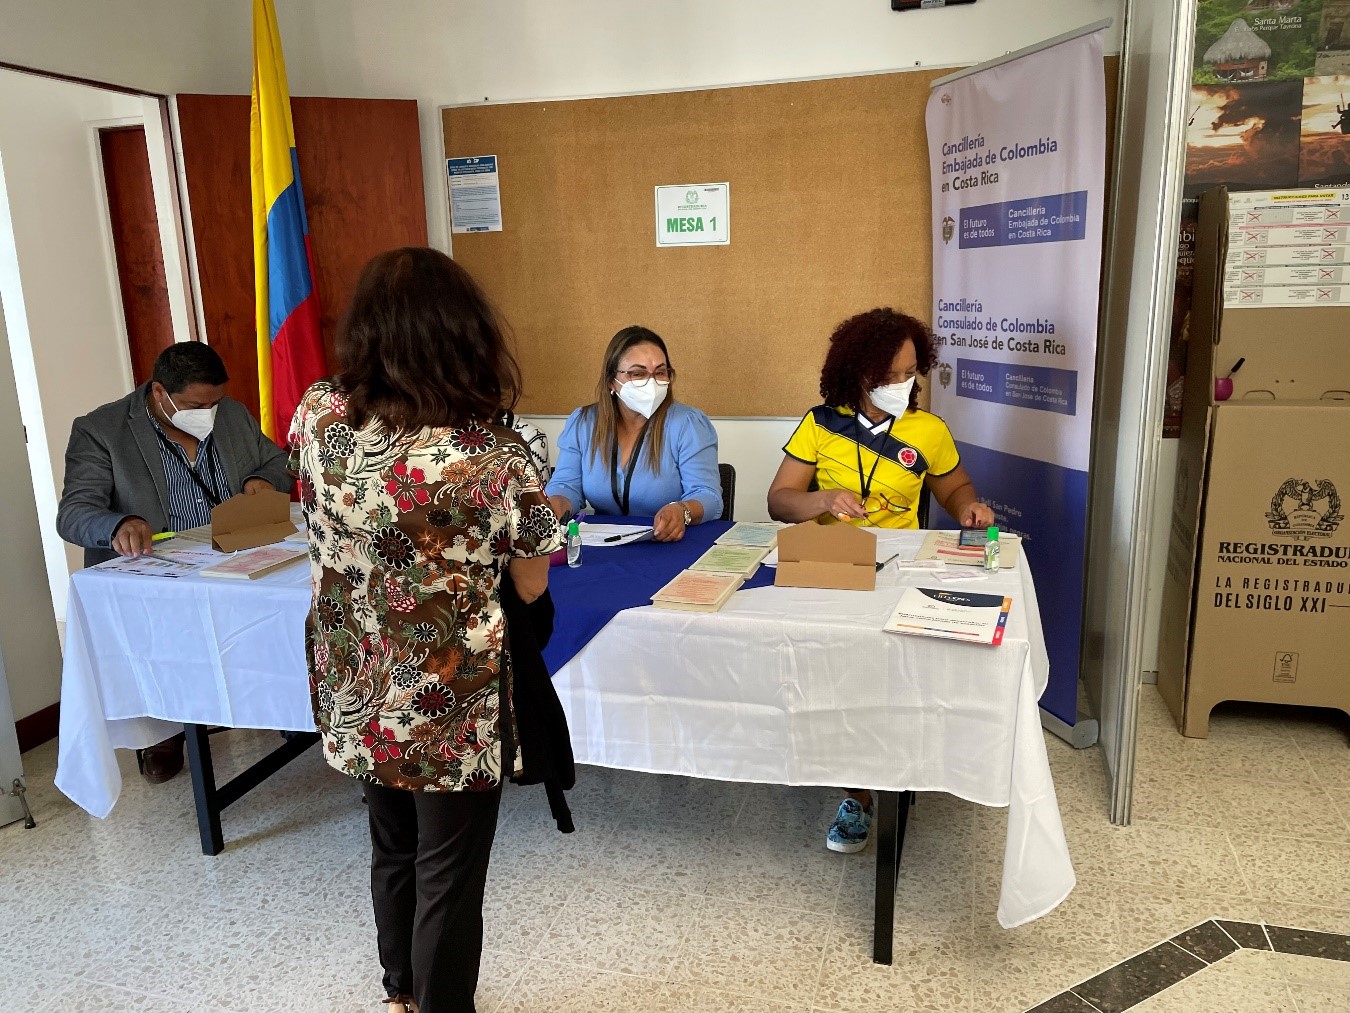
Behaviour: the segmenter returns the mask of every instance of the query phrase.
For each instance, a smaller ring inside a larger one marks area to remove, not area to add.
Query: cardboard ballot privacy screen
[[[779,562],[774,584],[780,586],[872,591],[876,588],[876,534],[847,524],[820,525],[813,520],[780,530],[778,537]]]
[[[1350,490],[1350,447],[1343,435],[1350,426],[1350,361],[1343,351],[1350,324],[1350,305],[1246,307],[1225,298],[1225,280],[1230,270],[1231,200],[1260,200],[1260,192],[1232,196],[1218,188],[1201,196],[1183,417],[1160,628],[1158,690],[1188,737],[1206,737],[1211,709],[1221,701],[1236,700],[1350,709],[1345,646],[1350,640],[1350,525],[1345,522],[1342,497]],[[1227,375],[1240,358],[1245,360],[1226,402],[1215,401],[1215,378]],[[1290,249],[1271,243],[1269,253]]]
[[[285,492],[267,491],[249,495],[239,493],[213,509],[211,527],[212,547],[223,552],[234,552],[279,542],[299,530],[290,520],[290,498]]]

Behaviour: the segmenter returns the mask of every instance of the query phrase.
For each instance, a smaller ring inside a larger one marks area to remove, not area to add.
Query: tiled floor
[[[486,903],[487,943],[479,1009],[502,1013],[906,1011],[1018,1013],[1209,917],[1350,933],[1350,724],[1335,715],[1236,708],[1216,713],[1209,741],[1182,740],[1152,687],[1145,687],[1134,826],[1108,824],[1101,756],[1047,739],[1079,886],[1059,911],[1030,925],[1006,932],[994,920],[1006,814],[943,796],[920,796],[905,847],[893,968],[870,963],[872,855],[838,856],[824,850],[823,835],[837,792],[694,781],[583,768],[573,800],[579,832],[567,837],[554,831],[540,789],[508,789]],[[226,852],[214,859],[199,854],[186,775],[155,788],[138,779],[130,753],[124,759],[125,793],[109,821],[99,822],[72,808],[51,786],[56,751],[51,743],[24,756],[40,828],[0,827],[0,1010],[378,1011],[381,993],[367,886],[364,812],[354,786],[322,766],[314,750],[226,812]],[[1144,1011],[1350,1011],[1350,963],[1242,951],[1135,1008]],[[233,732],[215,737],[221,777],[275,743],[273,734]]]

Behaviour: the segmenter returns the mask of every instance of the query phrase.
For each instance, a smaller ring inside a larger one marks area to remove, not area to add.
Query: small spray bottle
[[[984,549],[983,570],[997,572],[1000,567],[1000,553],[999,528],[995,526],[988,526],[986,534],[986,543]]]
[[[572,568],[580,567],[582,563],[582,541],[578,521],[574,519],[568,523],[566,542],[567,565]]]

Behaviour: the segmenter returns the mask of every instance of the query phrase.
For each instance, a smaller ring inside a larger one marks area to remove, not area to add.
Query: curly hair
[[[888,383],[893,359],[907,340],[914,344],[918,375],[927,376],[936,361],[936,347],[932,333],[927,326],[917,319],[889,308],[878,308],[854,316],[841,323],[831,335],[828,352],[821,372],[820,393],[826,405],[860,410],[864,392]],[[920,385],[916,382],[910,394],[910,409],[917,407]]]

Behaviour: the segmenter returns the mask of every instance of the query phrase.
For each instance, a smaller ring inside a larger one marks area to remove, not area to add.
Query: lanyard
[[[185,462],[187,473],[205,496],[209,505],[213,509],[223,501],[219,492],[213,488],[214,482],[214,474],[210,486],[201,478],[196,469],[191,463]],[[161,429],[155,427],[156,434],[161,442],[174,454],[181,452],[181,448],[168,439]],[[212,470],[209,454],[204,459],[203,452],[205,441],[199,441],[197,462],[206,466],[209,474]]]
[[[857,466],[860,489],[860,497],[865,503],[869,496],[875,474],[882,456],[873,448],[869,446],[875,456],[875,460],[870,472],[865,472],[861,451],[861,441],[855,441],[855,449],[857,456]],[[862,415],[856,416],[859,426],[870,433],[862,421]]]
[[[641,449],[647,433],[649,423],[644,425],[633,447],[625,473],[625,477],[621,494],[618,477],[618,441],[617,434],[611,448],[610,473],[612,494],[622,516],[629,516],[631,483]]]

